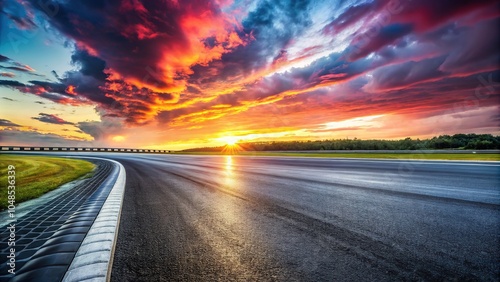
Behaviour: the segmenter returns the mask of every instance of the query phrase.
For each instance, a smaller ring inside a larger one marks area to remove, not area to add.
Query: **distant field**
[[[73,159],[39,156],[25,156],[5,154],[0,155],[0,210],[6,209],[8,205],[7,201],[8,171],[8,166],[11,165],[15,166],[15,184],[16,188],[15,197],[16,204],[31,199],[36,198],[66,183],[79,178],[89,173],[94,169],[95,165],[87,161]]]
[[[308,153],[302,152],[269,152],[262,151],[258,152],[239,152],[232,155],[262,156],[282,156],[305,157],[337,158],[368,158],[391,159],[408,159],[431,160],[462,160],[485,161],[500,161],[500,154],[495,154],[493,153],[489,154],[453,153],[422,153],[418,154],[406,153],[372,153],[374,152],[366,153],[328,153],[312,152]],[[192,155],[223,155],[222,153],[212,152],[175,152],[175,154]]]

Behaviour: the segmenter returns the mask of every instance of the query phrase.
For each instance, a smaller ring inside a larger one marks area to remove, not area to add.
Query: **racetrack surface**
[[[116,281],[330,281],[417,280],[450,279],[495,280],[499,278],[500,212],[500,164],[475,162],[434,162],[298,158],[233,156],[110,155],[105,155],[122,163],[126,169],[127,181],[111,280]]]

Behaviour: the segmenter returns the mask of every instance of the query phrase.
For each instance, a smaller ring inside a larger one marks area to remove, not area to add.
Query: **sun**
[[[217,138],[217,141],[225,144],[222,148],[222,153],[230,155],[236,154],[239,152],[244,150],[240,145],[238,142],[240,142],[241,138],[235,136],[227,135],[219,138]]]
[[[226,136],[219,139],[227,144],[225,145],[234,146],[238,141],[238,139],[236,137],[232,136]]]

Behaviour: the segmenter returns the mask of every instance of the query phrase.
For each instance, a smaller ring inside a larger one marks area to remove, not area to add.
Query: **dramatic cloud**
[[[191,67],[198,64],[202,65],[219,58],[224,54],[245,43],[236,32],[240,27],[233,17],[222,12],[220,6],[210,1],[185,1],[181,4],[168,1],[145,2],[122,0],[107,4],[93,5],[86,1],[56,2],[57,12],[52,15],[35,1],[31,2],[33,7],[47,14],[47,20],[67,36],[75,40],[79,49],[105,59],[106,65],[127,82],[139,87],[146,87],[159,92],[178,92],[185,89],[185,80],[192,72]],[[212,44],[204,43],[210,37]],[[78,53],[74,56],[79,57]]]
[[[74,125],[74,123],[66,121],[57,116],[52,114],[40,113],[39,112],[39,116],[35,117],[32,117],[32,119],[38,120],[42,122],[54,124],[65,125],[65,124]]]
[[[368,32],[361,35],[351,43],[357,48],[353,52],[350,57],[351,60],[356,60],[362,58],[371,53],[378,50],[382,47],[394,43],[398,39],[408,34],[412,31],[413,27],[411,24],[403,24],[395,23],[383,27],[378,31],[376,35],[372,36]],[[363,38],[371,37],[367,42],[363,42]]]
[[[71,59],[73,63],[80,65],[80,71],[83,75],[90,76],[100,81],[104,81],[107,79],[108,75],[104,73],[106,66],[106,62],[99,58],[94,56],[89,55],[87,51],[77,50],[73,55]]]
[[[249,1],[151,1],[129,0],[94,1],[42,1],[30,0],[17,3],[8,0],[1,11],[20,30],[27,31],[42,26],[63,40],[72,53],[66,60],[67,72],[45,70],[41,74],[29,66],[34,59],[6,53],[0,56],[0,86],[52,101],[66,107],[93,106],[100,119],[69,123],[55,116],[44,114],[34,118],[47,123],[71,124],[100,142],[134,128],[153,128],[165,140],[167,131],[175,130],[186,136],[200,136],[226,130],[249,132],[280,130],[327,134],[324,124],[363,117],[395,115],[425,119],[443,115],[452,109],[471,110],[458,106],[472,99],[478,110],[471,119],[485,121],[477,116],[482,109],[489,109],[499,104],[498,77],[500,15],[496,1],[367,0],[353,1],[271,0]],[[347,126],[334,130],[362,132],[369,125]],[[25,74],[42,76],[30,81]],[[483,94],[475,95],[480,84]]]
[[[457,1],[447,0],[438,2],[429,0],[418,1],[402,0],[377,0],[370,3],[363,4],[349,8],[342,14],[331,22],[324,30],[328,33],[337,33],[351,26],[354,22],[361,23],[361,27],[354,32],[355,36],[351,43],[352,47],[349,56],[352,60],[356,60],[376,51],[382,46],[394,43],[398,39],[408,34],[413,30],[418,34],[422,34],[442,25],[470,15],[474,20],[480,20],[474,18],[478,11],[490,9],[496,9],[496,1],[491,0],[479,1]],[[491,17],[491,15],[481,15],[485,18]]]

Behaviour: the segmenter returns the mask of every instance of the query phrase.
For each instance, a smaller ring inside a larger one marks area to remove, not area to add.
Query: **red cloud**
[[[71,85],[69,85],[66,89],[66,93],[72,95],[77,95],[77,93],[75,91],[75,86]]]
[[[140,88],[145,87],[157,92],[179,92],[185,90],[187,77],[194,72],[190,69],[197,64],[204,65],[216,59],[220,59],[222,55],[237,47],[245,44],[245,38],[241,38],[235,31],[241,29],[233,17],[222,12],[219,6],[209,1],[185,1],[180,5],[167,1],[149,1],[142,3],[136,0],[121,0],[118,7],[104,5],[100,12],[96,13],[83,2],[73,1],[60,4],[60,12],[48,20],[67,35],[77,41],[78,48],[83,48],[91,55],[102,58],[108,67],[118,74],[123,80]],[[212,44],[206,44],[205,39],[212,39]]]
[[[154,1],[120,0],[117,6],[108,6],[105,2],[69,1],[60,3],[60,13],[47,19],[62,33],[76,41],[76,49],[71,60],[80,70],[64,74],[56,84],[36,81],[26,85],[4,80],[3,85],[39,95],[60,103],[82,103],[90,101],[97,104],[102,117],[120,117],[128,124],[144,124],[155,120],[172,123],[204,122],[251,112],[253,108],[293,100],[293,105],[285,105],[298,120],[305,119],[309,122],[318,122],[327,111],[311,103],[315,99],[306,93],[322,96],[335,84],[346,84],[355,79],[366,80],[353,91],[345,91],[355,97],[358,89],[371,90],[372,94],[358,101],[342,94],[322,100],[322,105],[328,105],[336,115],[370,115],[384,111],[417,111],[431,107],[444,107],[453,100],[446,94],[437,99],[411,90],[422,83],[435,83],[455,75],[465,76],[482,71],[491,71],[492,67],[483,62],[492,62],[497,54],[490,43],[499,40],[484,40],[490,25],[485,25],[481,33],[469,26],[457,24],[464,16],[476,17],[475,13],[493,2],[488,0],[483,2],[463,1],[450,5],[451,1],[374,1],[348,10],[327,28],[335,32],[360,21],[358,34],[364,34],[371,24],[380,18],[382,9],[391,13],[357,48],[353,58],[349,53],[356,40],[344,52],[332,53],[308,64],[291,68],[284,72],[272,73],[282,67],[295,66],[291,58],[322,53],[329,41],[294,53],[287,49],[293,40],[304,40],[301,34],[311,22],[304,9],[283,7],[267,2],[254,11],[240,24],[231,16],[223,11],[217,2],[191,0],[187,1]],[[410,108],[391,93],[409,88],[408,92],[398,92],[399,96],[416,103]],[[477,38],[478,43],[466,43],[471,38]],[[450,24],[450,30],[438,33]],[[473,36],[466,36],[463,30],[468,30]],[[283,30],[273,28],[281,25],[286,26]],[[432,101],[436,104],[424,106]],[[300,111],[302,102],[304,111]]]

